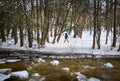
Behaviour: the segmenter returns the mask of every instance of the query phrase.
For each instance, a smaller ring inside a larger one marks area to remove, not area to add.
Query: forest
[[[46,41],[47,42],[49,43],[49,38],[53,36],[52,44],[59,43],[62,33],[66,31],[67,31],[69,35],[73,30],[74,32],[73,38],[74,38],[78,37],[82,39],[82,35],[83,31],[88,31],[93,32],[93,41],[91,48],[94,49],[96,48],[95,46],[97,45],[97,49],[100,49],[100,45],[101,31],[104,30],[106,31],[106,40],[105,44],[109,43],[108,42],[108,36],[111,31],[112,33],[112,43],[111,47],[116,47],[116,42],[117,38],[120,34],[120,0],[0,0],[0,42],[5,42],[10,39],[14,39],[14,44],[16,45],[19,41],[21,47],[25,45],[27,43],[29,48],[33,47],[33,42],[36,41],[38,46],[38,48],[45,46]]]
[[[0,0],[0,81],[120,81],[120,0]]]

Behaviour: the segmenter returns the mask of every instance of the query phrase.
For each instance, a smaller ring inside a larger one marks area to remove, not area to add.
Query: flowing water
[[[120,59],[73,59],[75,60],[71,59],[58,59],[60,63],[58,66],[52,66],[50,65],[50,61],[52,61],[52,59],[44,59],[47,61],[43,63],[39,63],[34,60],[35,61],[23,61],[12,63],[10,63],[0,64],[0,69],[7,68],[11,68],[13,72],[14,71],[29,70],[27,71],[31,74],[35,72],[39,73],[39,74],[44,76],[48,76],[49,72],[51,72],[50,75],[51,73],[51,77],[52,79],[52,71],[50,70],[54,70],[55,71],[54,72],[58,73],[59,72],[55,70],[54,69],[58,68],[57,69],[64,67],[68,67],[70,69],[69,73],[75,72],[79,72],[84,75],[88,78],[92,77],[100,79],[102,81],[120,81]],[[112,68],[108,68],[103,65],[107,63],[111,63],[114,67]],[[28,66],[29,68],[31,65],[32,69],[28,70]],[[47,81],[51,81],[53,80],[49,80]],[[61,81],[63,80],[59,80],[57,81]],[[75,81],[77,80],[72,80]],[[51,67],[52,69],[50,69]],[[56,81],[55,79],[54,81]],[[65,81],[64,79],[63,81]]]

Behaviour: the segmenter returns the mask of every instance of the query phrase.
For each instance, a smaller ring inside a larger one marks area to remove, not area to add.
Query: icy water
[[[27,70],[29,72],[30,76],[31,74],[36,72],[43,76],[44,76],[48,79],[45,81],[55,81],[57,80],[52,80],[48,78],[52,77],[50,78],[55,77],[52,79],[59,79],[56,81],[65,81],[67,80],[61,79],[60,80],[60,76],[59,78],[55,76],[54,75],[53,73],[55,73],[56,76],[58,72],[58,75],[58,76],[65,75],[67,77],[64,72],[62,72],[58,69],[65,67],[69,68],[70,69],[68,73],[77,72],[79,72],[84,75],[88,78],[89,78],[93,77],[101,80],[102,81],[120,81],[120,59],[79,59],[75,60],[74,58],[74,60],[70,59],[64,60],[66,59],[60,60],[59,59],[57,60],[61,63],[57,66],[54,66],[50,65],[50,61],[52,61],[52,59],[45,59],[46,62],[42,63],[39,63],[35,61],[23,61],[12,63],[10,63],[0,64],[0,69],[7,68],[11,68],[13,72],[16,71]],[[103,65],[107,63],[111,63],[114,67],[112,68],[108,68]],[[32,68],[33,69],[29,69],[30,65]],[[74,81],[78,81],[75,79],[71,80]],[[60,72],[65,74],[59,74]],[[68,81],[71,81],[70,78]],[[38,81],[37,79],[34,81]],[[17,81],[16,79],[15,81]],[[27,81],[29,81],[28,79]]]

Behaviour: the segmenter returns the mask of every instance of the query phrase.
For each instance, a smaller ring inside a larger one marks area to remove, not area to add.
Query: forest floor
[[[94,50],[92,49],[92,45],[93,41],[92,43],[93,38],[92,35],[93,37],[92,33],[90,36],[90,32],[86,31],[84,31],[82,37],[82,39],[78,37],[77,38],[73,38],[73,33],[70,34],[68,40],[70,41],[68,42],[64,42],[64,33],[63,33],[59,42],[59,43],[52,44],[53,37],[50,37],[50,43],[46,43],[45,47],[41,48],[37,48],[37,45],[35,41],[34,40],[33,47],[34,48],[29,48],[25,46],[21,47],[20,48],[19,42],[17,45],[11,44],[10,45],[7,43],[3,43],[0,47],[0,49],[4,51],[5,52],[7,52],[9,50],[10,53],[10,50],[15,51],[22,51],[20,52],[24,53],[22,52],[27,53],[25,52],[30,53],[36,53],[51,54],[84,54],[99,55],[118,55],[116,56],[120,55],[120,52],[117,51],[119,43],[117,41],[116,46],[116,48],[112,48],[111,50],[112,38],[111,34],[109,34],[108,39],[108,44],[105,44],[105,37],[106,39],[105,35],[106,37],[105,33],[107,32],[103,31],[101,34],[101,42],[100,40],[101,48],[99,49],[97,49],[97,45],[96,45]]]

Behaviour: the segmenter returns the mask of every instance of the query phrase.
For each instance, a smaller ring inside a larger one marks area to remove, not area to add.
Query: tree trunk
[[[6,42],[4,29],[4,25],[1,29],[1,32],[2,42]]]
[[[54,37],[52,43],[53,44],[57,43],[56,42],[57,34],[57,28],[55,28],[54,33]]]
[[[95,43],[96,31],[96,0],[94,0],[94,31],[93,38],[93,42],[92,49],[95,49]]]
[[[18,11],[18,23],[20,34],[20,46],[22,47],[24,45],[23,40],[24,42],[23,37],[24,37],[23,34],[23,22],[22,17],[23,19],[22,10],[22,5],[20,1],[21,0],[17,1],[17,5],[18,9],[17,7]]]
[[[114,3],[114,19],[113,32],[113,42],[112,47],[116,47],[116,8],[117,0],[115,0]]]
[[[37,17],[36,18],[37,30],[37,42],[39,46],[40,43],[40,39],[39,26],[39,9],[38,4],[39,6],[38,0],[36,0],[36,5],[37,9],[36,7],[36,13]]]
[[[99,50],[100,48],[100,40],[101,30],[101,26],[100,21],[101,23],[100,19],[101,21],[101,8],[100,4],[101,4],[100,0],[98,0],[97,3],[97,18],[96,16],[97,20],[97,38],[98,36],[97,41],[97,45]]]
[[[25,37],[23,36],[23,27],[20,25],[20,46],[23,46],[25,44],[23,43],[23,37]],[[20,20],[21,21],[21,20]],[[20,24],[21,24],[21,23]]]

